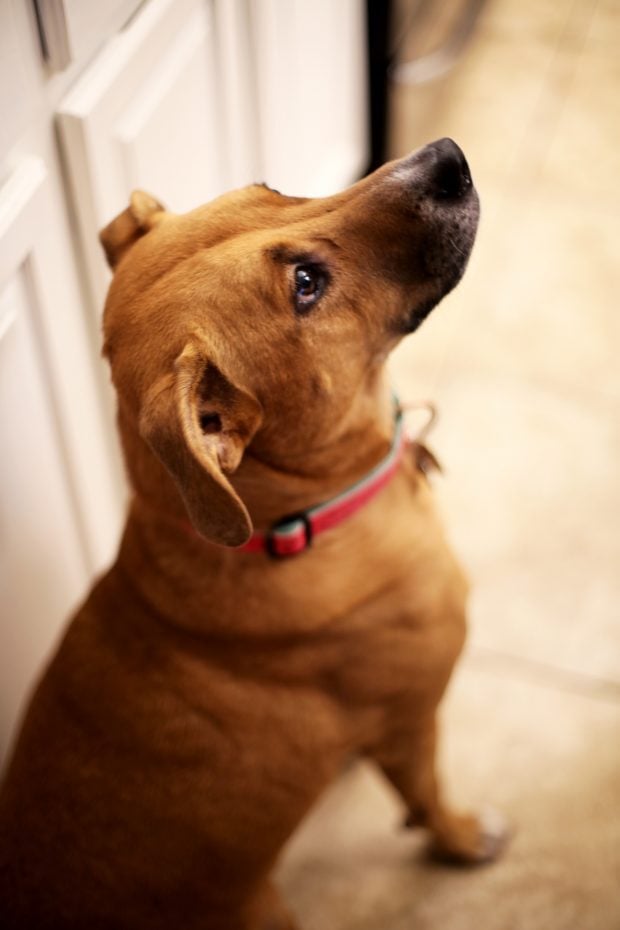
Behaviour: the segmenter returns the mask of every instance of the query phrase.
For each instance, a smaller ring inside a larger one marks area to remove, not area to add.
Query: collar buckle
[[[308,512],[302,511],[286,516],[273,524],[264,537],[264,549],[272,559],[284,559],[298,554],[309,548],[312,542],[313,534],[313,528]]]

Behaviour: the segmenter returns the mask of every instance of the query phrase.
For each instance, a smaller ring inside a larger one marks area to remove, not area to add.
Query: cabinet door
[[[69,461],[71,444],[57,402],[58,396],[47,353],[44,317],[50,317],[49,295],[41,276],[48,229],[51,225],[44,164],[37,159],[26,159],[0,190],[0,439],[2,451],[0,491],[0,654],[3,663],[0,678],[0,757],[4,753],[19,708],[34,677],[71,610],[83,594],[94,566],[89,548],[87,519],[80,509],[78,482],[72,478],[76,473]],[[84,384],[80,405],[89,401],[88,384]],[[88,437],[88,426],[83,424],[84,440]],[[105,484],[99,489],[105,498]]]
[[[265,181],[288,195],[325,196],[345,187],[362,175],[368,161],[366,45],[365,28],[365,4],[358,0],[250,0],[254,37],[262,163]]]
[[[97,0],[97,3],[87,3],[82,0],[34,0],[39,31],[46,60],[52,69],[57,70],[64,68],[73,60],[84,60],[96,50],[102,39],[123,26],[140,4],[140,0]]]
[[[131,189],[144,188],[176,212],[188,210],[220,193],[224,186],[214,59],[212,9],[207,0],[150,0],[124,30],[111,39],[60,106],[58,115],[91,292],[94,312],[99,313],[109,278],[97,238],[98,230],[127,205]]]

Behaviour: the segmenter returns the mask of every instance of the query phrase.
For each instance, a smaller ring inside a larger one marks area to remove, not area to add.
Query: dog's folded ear
[[[162,377],[152,388],[143,404],[139,427],[142,436],[173,477],[184,501],[190,519],[200,534],[211,541],[228,546],[240,546],[250,538],[253,528],[248,511],[226,476],[237,469],[246,448],[261,423],[263,409],[254,397],[233,383],[213,360],[200,336],[188,344],[176,361],[174,371]]]
[[[150,230],[165,211],[164,207],[151,195],[142,191],[135,191],[131,194],[129,206],[105,227],[99,235],[110,268],[114,269],[129,247]]]

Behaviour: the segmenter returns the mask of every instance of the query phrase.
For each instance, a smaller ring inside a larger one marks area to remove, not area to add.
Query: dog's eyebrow
[[[267,254],[275,261],[284,264],[296,264],[315,260],[315,256],[310,251],[297,249],[284,245],[277,245],[267,248]]]
[[[316,236],[312,238],[313,242],[321,243],[325,243],[331,248],[336,251],[340,251],[341,247],[336,241],[329,237],[325,236]]]
[[[274,260],[280,263],[287,264],[294,264],[306,262],[318,262],[322,261],[322,256],[317,254],[310,248],[304,248],[302,249],[282,244],[272,246],[267,249],[267,254]],[[340,250],[340,246],[330,238],[321,236],[316,236],[310,240],[311,244],[315,243],[324,245],[326,244],[334,250]]]

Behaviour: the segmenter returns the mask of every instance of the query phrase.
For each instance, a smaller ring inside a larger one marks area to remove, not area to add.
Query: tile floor
[[[470,644],[444,705],[444,771],[456,799],[500,805],[517,828],[513,844],[503,861],[476,872],[455,872],[425,863],[419,837],[398,832],[399,805],[373,772],[361,765],[351,768],[326,796],[291,843],[280,868],[281,886],[307,930],[614,930],[620,927],[620,438],[620,3],[614,0],[487,0],[472,43],[451,76],[425,87],[393,86],[391,153],[395,157],[444,134],[456,138],[468,156],[482,200],[483,215],[476,248],[465,280],[393,358],[393,376],[403,398],[434,397],[442,415],[432,443],[446,467],[436,486],[453,541],[473,580]]]

